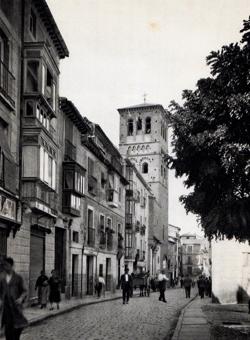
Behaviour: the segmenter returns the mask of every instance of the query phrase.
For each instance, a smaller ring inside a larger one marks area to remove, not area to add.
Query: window
[[[188,253],[192,253],[192,246],[187,246],[187,251]]]
[[[38,90],[38,76],[39,62],[37,61],[28,61],[27,64],[27,72],[26,87],[26,91],[29,92],[37,92]]]
[[[133,119],[129,119],[128,122],[128,136],[132,136],[133,134]]]
[[[152,118],[148,117],[146,119],[145,129],[145,133],[147,134],[151,133],[151,119]]]
[[[122,230],[121,225],[122,224],[118,223],[117,228],[118,234],[122,234]]]
[[[141,131],[142,129],[142,119],[139,117],[137,120],[137,131]]]
[[[188,256],[187,261],[188,264],[192,264],[192,257],[190,256]]]
[[[41,145],[40,148],[40,179],[48,184],[51,188],[55,189],[56,187],[56,163],[55,161]]]
[[[104,215],[100,215],[100,227],[104,229],[105,223],[105,219]]]
[[[88,175],[90,176],[94,176],[94,161],[90,158],[88,158]]]
[[[80,197],[74,196],[76,195],[71,194],[71,205],[70,203],[71,208],[78,210],[80,210],[81,205],[81,201]]]
[[[102,171],[101,174],[101,188],[104,189],[105,189],[106,180],[105,175]]]
[[[93,228],[94,226],[94,219],[93,210],[89,208],[88,209],[88,228]]]
[[[119,196],[118,197],[120,203],[122,199],[122,189],[123,188],[119,187]]]
[[[83,175],[78,172],[75,172],[75,190],[82,194],[84,194],[84,189],[85,179]]]
[[[125,243],[126,247],[127,247],[131,248],[132,246],[132,234],[130,233],[126,233],[125,238]]]
[[[79,232],[75,231],[73,231],[73,235],[72,239],[73,237],[73,242],[79,243]]]
[[[30,101],[26,102],[26,116],[33,116],[33,102],[28,102]]]
[[[148,173],[148,163],[146,162],[145,161],[142,165],[142,173],[144,174]]]
[[[36,16],[33,10],[31,9],[30,15],[30,19],[29,26],[30,31],[35,38],[36,36]]]
[[[103,264],[99,264],[99,276],[103,276]]]
[[[112,219],[108,217],[107,220],[107,227],[110,231],[112,228]]]

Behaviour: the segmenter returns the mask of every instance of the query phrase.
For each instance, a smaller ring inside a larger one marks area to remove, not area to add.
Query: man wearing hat
[[[123,304],[128,304],[129,300],[130,293],[132,286],[132,278],[130,274],[128,274],[129,270],[126,266],[125,271],[125,272],[121,277],[121,288],[123,292]]]

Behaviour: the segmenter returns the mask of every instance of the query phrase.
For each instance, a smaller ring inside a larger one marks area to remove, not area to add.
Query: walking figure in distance
[[[35,290],[38,289],[38,303],[42,306],[39,308],[46,308],[47,304],[49,290],[48,281],[48,277],[46,276],[44,271],[42,270],[40,273],[40,275],[36,281]]]
[[[123,301],[123,304],[128,304],[131,290],[132,282],[132,278],[130,274],[128,274],[129,270],[128,268],[125,268],[125,272],[121,277],[121,285]]]
[[[51,276],[49,279],[49,283],[50,291],[49,296],[50,306],[50,310],[53,310],[53,303],[55,302],[57,306],[57,309],[59,309],[59,304],[61,300],[60,289],[61,280],[59,278],[55,270],[52,270],[51,275]]]
[[[167,282],[168,281],[170,280],[166,277],[164,269],[163,271],[162,269],[159,275],[158,274],[159,290],[160,292],[159,301],[163,301],[165,303],[167,302],[165,298],[165,293]]]
[[[191,287],[192,285],[192,280],[189,276],[188,274],[187,274],[184,279],[183,281],[183,285],[185,290],[186,296],[186,298],[190,298]]]
[[[27,294],[27,291],[24,285],[22,277],[14,271],[14,262],[12,258],[9,257],[4,260],[2,267],[2,271],[0,274],[0,312],[2,309],[2,318],[1,323],[5,328],[5,334],[6,340],[19,340],[21,334],[24,327],[28,326],[28,320],[23,316],[22,306]]]

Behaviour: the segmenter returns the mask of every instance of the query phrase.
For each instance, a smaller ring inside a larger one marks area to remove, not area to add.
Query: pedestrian
[[[37,288],[38,292],[38,303],[42,306],[39,308],[46,308],[48,299],[49,288],[48,281],[48,277],[46,276],[44,271],[43,270],[40,272],[40,276],[37,279],[35,286],[35,291]]]
[[[57,309],[59,309],[59,304],[61,300],[60,287],[61,282],[55,270],[52,270],[51,272],[51,276],[48,281],[50,290],[49,294],[50,310],[53,310],[53,303],[55,302],[57,306]]]
[[[28,320],[24,317],[22,307],[27,294],[22,277],[14,271],[14,262],[12,258],[9,257],[4,260],[3,269],[0,275],[0,308],[2,311],[2,317],[1,324],[5,329],[5,336],[6,340],[19,340],[23,329],[28,325]]]
[[[146,293],[148,297],[150,296],[151,282],[151,278],[149,270],[147,273],[146,280]]]
[[[165,303],[167,302],[165,298],[165,293],[167,281],[169,281],[165,274],[165,271],[163,270],[161,270],[160,274],[158,276],[158,282],[160,294],[159,299],[159,301],[163,301]]]
[[[185,290],[186,296],[186,298],[190,298],[191,287],[192,285],[192,280],[189,276],[188,274],[187,274],[183,281],[183,285]]]
[[[103,290],[105,295],[105,293],[104,289],[105,283],[105,281],[102,275],[100,275],[98,279],[97,286],[97,291],[98,297],[100,297],[102,293]]]
[[[203,276],[201,276],[201,278],[199,280],[199,293],[202,300],[204,298],[205,286],[206,285],[205,280]]]
[[[182,276],[180,280],[181,288],[183,288],[183,278]]]
[[[126,266],[125,271],[125,272],[121,277],[121,288],[123,292],[122,294],[123,300],[123,304],[128,304],[130,295],[131,293],[131,288],[133,284],[132,282],[132,278],[130,274],[128,274],[129,270]]]

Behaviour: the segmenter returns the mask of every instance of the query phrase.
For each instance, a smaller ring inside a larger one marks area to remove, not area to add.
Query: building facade
[[[195,234],[188,233],[180,236],[181,250],[181,275],[185,275],[188,274],[194,277],[201,275],[207,277],[211,276],[211,243],[205,238],[200,237]]]
[[[212,240],[212,271],[212,296],[213,302],[222,303],[248,303],[250,294],[250,247],[248,242],[239,242],[234,239],[232,240]]]
[[[166,157],[168,150],[167,139],[168,141],[168,124],[167,115],[162,105],[145,103],[144,104],[118,109],[120,116],[120,141],[119,145],[121,154],[133,163],[145,181],[149,186],[155,199],[150,203],[150,216],[154,219],[150,222],[149,231],[150,229],[149,238],[150,246],[152,250],[150,267],[153,271],[159,268],[166,268],[167,259],[168,233],[168,173],[166,161]]]
[[[131,163],[129,159],[126,159],[126,178],[129,184],[126,189],[125,220],[125,265],[131,272],[138,273],[142,273],[149,270],[148,264],[149,248],[148,244],[149,228],[149,198],[152,194],[149,187],[134,165]]]
[[[181,260],[180,255],[180,234],[181,228],[178,227],[171,224],[169,224],[168,235],[168,256],[167,263],[168,275],[170,279],[170,284],[176,279],[180,276],[180,264]]]
[[[21,61],[22,37],[21,32],[22,26],[22,22],[20,14],[22,9],[21,1],[17,1],[14,6],[14,1],[1,1],[0,4],[0,255],[14,255],[19,251],[15,236],[20,228],[22,215],[21,209],[20,192],[21,188],[19,179],[20,175],[20,103]],[[22,272],[24,268],[20,268]]]

